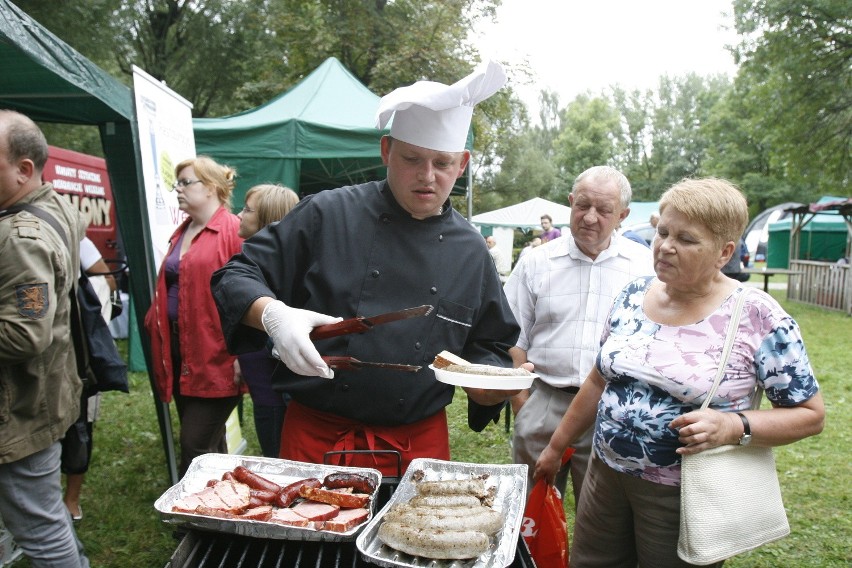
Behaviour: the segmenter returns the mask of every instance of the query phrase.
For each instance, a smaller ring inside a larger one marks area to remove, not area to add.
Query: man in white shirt
[[[638,277],[654,274],[652,254],[648,248],[618,235],[615,230],[628,214],[632,191],[627,178],[616,169],[606,166],[595,166],[576,177],[569,199],[571,210],[570,233],[533,249],[518,262],[504,288],[512,310],[522,329],[517,344],[510,350],[515,368],[526,361],[532,362],[539,377],[530,388],[511,399],[515,420],[513,440],[513,462],[529,464],[530,483],[536,461],[595,362],[604,325],[615,297],[627,283]],[[562,468],[556,478],[556,486],[564,496],[569,468],[576,504],[590,455],[592,429],[573,446],[575,452],[569,465]]]
[[[492,258],[501,281],[505,283],[510,271],[510,268],[505,260],[504,256],[497,243],[495,237],[489,236],[485,238],[489,253]]]

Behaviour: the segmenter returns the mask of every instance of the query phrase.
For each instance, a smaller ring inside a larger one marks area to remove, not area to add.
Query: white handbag
[[[772,448],[735,445],[726,445],[682,457],[680,517],[678,556],[685,561],[697,565],[706,565],[715,563],[788,535],[790,530],[782,500]],[[721,381],[733,343],[747,289],[740,293],[728,328],[722,359],[713,385],[701,409],[707,408]],[[751,405],[752,409],[758,409],[764,391],[758,388]]]

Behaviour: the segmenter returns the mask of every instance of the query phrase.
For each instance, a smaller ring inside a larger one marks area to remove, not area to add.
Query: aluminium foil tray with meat
[[[392,568],[426,567],[433,568],[504,568],[512,564],[515,558],[526,495],[528,465],[524,464],[481,464],[454,462],[434,459],[418,458],[412,461],[389,502],[371,520],[356,539],[356,545],[364,560],[383,567]],[[490,549],[476,559],[462,560],[440,560],[411,556],[386,546],[376,535],[387,511],[396,504],[407,501],[417,494],[416,482],[413,476],[419,471],[423,471],[423,481],[437,481],[459,479],[468,479],[475,476],[487,475],[486,486],[495,488],[492,507],[504,515],[505,521],[503,528],[493,537]]]
[[[164,522],[184,527],[258,538],[303,541],[323,541],[338,542],[354,540],[358,534],[374,516],[376,494],[381,483],[381,472],[374,469],[309,463],[272,458],[210,453],[195,458],[182,479],[163,493],[154,505]],[[174,504],[180,499],[203,490],[210,479],[221,479],[224,473],[237,467],[242,466],[282,486],[307,478],[317,478],[322,481],[330,473],[356,473],[368,477],[375,482],[376,488],[367,507],[369,515],[366,521],[345,532],[339,533],[285,525],[272,522],[213,517],[197,514],[172,511]]]

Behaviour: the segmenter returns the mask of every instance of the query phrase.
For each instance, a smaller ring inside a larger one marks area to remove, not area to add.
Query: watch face
[[[743,434],[740,439],[739,441],[739,445],[749,445],[751,441],[752,436],[749,434]]]

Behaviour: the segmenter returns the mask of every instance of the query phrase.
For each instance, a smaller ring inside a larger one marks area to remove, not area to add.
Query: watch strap
[[[750,438],[751,434],[750,424],[746,416],[741,412],[735,412],[740,418],[743,424],[743,429],[744,427],[743,433],[739,439],[739,443],[742,444],[743,440],[747,438]]]

